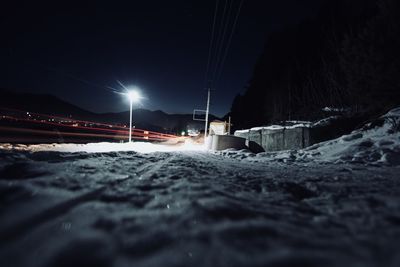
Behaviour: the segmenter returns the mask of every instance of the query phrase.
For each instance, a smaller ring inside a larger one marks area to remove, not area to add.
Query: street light
[[[126,93],[130,102],[130,120],[129,137],[129,143],[133,142],[132,141],[132,116],[133,102],[137,102],[139,101],[141,97],[139,93],[137,91],[131,90]]]

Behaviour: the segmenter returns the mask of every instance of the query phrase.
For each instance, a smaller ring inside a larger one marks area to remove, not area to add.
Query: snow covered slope
[[[370,123],[361,129],[357,130],[350,134],[331,141],[315,145],[303,151],[303,156],[300,151],[299,157],[305,157],[316,156],[317,159],[325,161],[336,162],[374,163],[379,164],[396,165],[400,165],[400,108],[391,111],[376,122]]]
[[[254,155],[245,151],[238,152],[234,151],[227,151],[221,153],[223,154],[238,158],[245,158],[249,156],[249,159],[255,161],[272,161],[277,160],[281,161],[302,162],[316,161],[330,163],[355,163],[375,165],[400,165],[400,107],[389,112],[377,120],[364,126],[363,128],[355,131],[348,135],[343,136],[334,140],[316,144],[312,146],[302,150],[275,152],[267,152]]]

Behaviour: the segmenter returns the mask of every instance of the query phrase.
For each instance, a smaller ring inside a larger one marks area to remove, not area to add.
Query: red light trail
[[[13,113],[13,115],[8,114],[1,117],[0,118],[10,121],[29,123],[38,125],[63,127],[61,131],[46,130],[38,129],[32,129],[25,127],[0,126],[0,132],[11,132],[28,134],[52,136],[75,137],[107,138],[122,140],[128,139],[129,129],[122,126],[109,123],[105,123],[81,120],[76,120],[76,119],[50,115],[23,111],[15,109],[1,108],[0,109]],[[132,138],[137,140],[156,141],[164,141],[178,137],[174,135],[139,129],[132,129]],[[67,130],[84,130],[81,132],[71,132]]]

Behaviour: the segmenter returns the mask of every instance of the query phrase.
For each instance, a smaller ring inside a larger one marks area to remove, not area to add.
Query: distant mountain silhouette
[[[18,109],[32,112],[41,113],[49,115],[62,116],[67,116],[71,115],[73,117],[85,119],[93,118],[96,114],[83,109],[62,100],[52,95],[46,94],[17,93],[4,90],[0,90],[0,107],[4,107]]]
[[[127,124],[129,121],[129,111],[116,113],[105,113],[101,114],[88,111],[58,98],[52,95],[46,94],[16,93],[0,89],[0,108],[10,108],[37,113],[55,116],[69,117],[80,120],[86,120],[98,122]],[[179,133],[180,131],[185,130],[188,125],[197,129],[203,129],[204,125],[202,122],[194,121],[192,114],[168,114],[160,110],[152,111],[144,109],[136,109],[133,113],[133,120],[136,127],[155,131],[159,131]],[[210,121],[218,118],[210,114]]]

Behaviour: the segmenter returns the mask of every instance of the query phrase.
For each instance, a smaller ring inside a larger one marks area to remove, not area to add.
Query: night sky
[[[100,1],[60,2],[22,1],[15,4],[2,4],[0,22],[1,37],[0,48],[0,88],[21,92],[50,93],[88,110],[96,112],[114,112],[127,110],[127,104],[121,96],[112,92],[110,88],[120,89],[119,80],[126,86],[137,85],[144,96],[141,107],[153,110],[162,110],[169,113],[191,113],[195,107],[204,109],[206,104],[205,75],[212,24],[216,1],[197,0],[139,1]],[[244,0],[237,26],[221,78],[212,94],[211,113],[221,116],[228,112],[235,95],[244,91],[247,83],[251,78],[253,69],[267,39],[268,34],[311,17],[317,13],[322,0]],[[232,9],[237,10],[240,0],[233,0]],[[224,4],[225,0],[220,0],[220,5]]]

